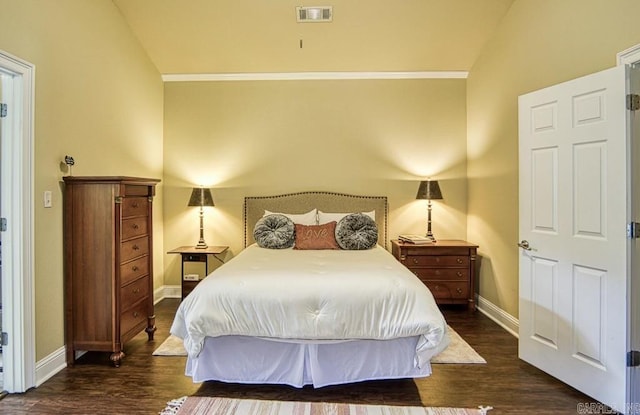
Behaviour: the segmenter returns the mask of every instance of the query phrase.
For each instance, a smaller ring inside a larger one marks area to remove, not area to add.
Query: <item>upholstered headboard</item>
[[[310,191],[271,196],[265,196],[245,197],[244,206],[244,247],[254,243],[253,230],[257,221],[263,216],[265,211],[295,214],[305,213],[315,208],[324,212],[335,212],[346,213],[375,211],[375,218],[378,228],[378,244],[386,248],[387,240],[387,198],[383,196],[361,196],[330,192]]]

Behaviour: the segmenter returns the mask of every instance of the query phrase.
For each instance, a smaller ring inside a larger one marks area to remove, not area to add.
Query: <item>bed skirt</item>
[[[186,375],[191,376],[194,382],[201,382],[211,380],[233,383],[262,384],[284,384],[296,387],[311,385],[317,387],[371,380],[426,377],[432,373],[429,362],[419,367],[415,358],[418,336],[389,340],[360,340],[316,343],[306,342],[289,342],[243,336],[205,337],[204,347],[199,356],[195,358],[188,357],[186,368]]]

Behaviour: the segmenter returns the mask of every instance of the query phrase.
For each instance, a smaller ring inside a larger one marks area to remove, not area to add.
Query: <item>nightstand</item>
[[[206,248],[197,248],[194,246],[182,246],[167,252],[169,254],[181,254],[181,259],[182,263],[181,270],[181,283],[182,299],[184,299],[195,287],[200,281],[200,280],[208,275],[208,257],[211,256],[224,264],[224,260],[219,255],[224,253],[230,248],[227,246],[209,246]],[[203,263],[205,268],[204,276],[196,280],[185,280],[185,276],[184,271],[186,262],[196,262]]]
[[[439,240],[432,244],[421,245],[406,243],[396,240],[392,240],[392,254],[411,271],[429,288],[438,304],[466,304],[470,311],[474,311],[476,306],[475,301],[475,279],[477,250],[478,246],[461,240]]]

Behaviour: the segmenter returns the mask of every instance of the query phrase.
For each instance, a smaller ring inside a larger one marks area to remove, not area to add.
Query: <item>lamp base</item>
[[[208,245],[202,240],[198,242],[198,244],[194,247],[197,249],[204,249],[208,248]]]
[[[428,234],[424,236],[430,240],[430,241],[434,243],[437,242],[437,241],[433,235]]]

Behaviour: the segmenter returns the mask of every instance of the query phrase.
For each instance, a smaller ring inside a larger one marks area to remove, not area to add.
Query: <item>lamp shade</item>
[[[188,204],[188,206],[200,206],[198,207],[207,206],[214,206],[213,198],[212,197],[211,190],[207,188],[200,187],[196,188],[193,188]]]
[[[428,180],[424,181],[421,181],[416,197],[416,199],[426,199],[430,200],[435,199],[443,199],[439,184],[437,180]]]

